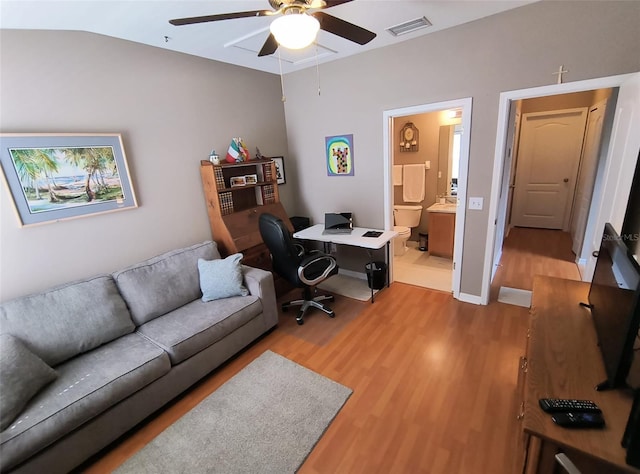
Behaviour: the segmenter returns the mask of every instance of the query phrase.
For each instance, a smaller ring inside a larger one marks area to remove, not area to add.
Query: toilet
[[[407,249],[407,241],[411,235],[411,228],[419,226],[422,209],[422,206],[418,205],[394,205],[394,231],[399,234],[394,239],[394,256],[403,256]]]

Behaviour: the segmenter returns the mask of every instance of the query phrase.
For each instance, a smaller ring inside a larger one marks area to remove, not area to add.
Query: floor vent
[[[423,28],[428,27],[433,25],[427,18],[423,16],[423,17],[405,22],[385,29],[394,36],[398,36],[406,34],[417,30]]]

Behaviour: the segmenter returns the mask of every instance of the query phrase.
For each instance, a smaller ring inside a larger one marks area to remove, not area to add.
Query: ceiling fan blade
[[[320,22],[320,28],[333,34],[362,45],[366,44],[372,40],[377,36],[375,33],[353,24],[333,16],[320,11],[311,13],[310,14]]]
[[[350,2],[354,0],[324,0],[326,6],[322,8],[328,8],[336,6],[342,4]]]
[[[258,55],[259,57],[266,56],[273,54],[278,49],[278,44],[273,34],[270,33],[268,37]]]
[[[252,17],[270,16],[277,13],[271,10],[259,10],[255,11],[249,11],[203,16],[169,20],[169,23],[175,26],[180,26],[200,23],[224,20],[241,18]]]

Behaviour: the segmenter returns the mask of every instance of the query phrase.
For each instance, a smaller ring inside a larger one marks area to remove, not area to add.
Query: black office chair
[[[271,253],[273,270],[279,275],[295,286],[303,289],[302,299],[291,301],[283,304],[281,308],[285,311],[292,306],[301,306],[296,318],[297,324],[302,325],[305,312],[311,307],[317,308],[323,311],[333,318],[335,314],[333,310],[320,302],[325,301],[333,301],[334,297],[330,295],[320,295],[314,296],[316,292],[316,285],[338,272],[338,266],[335,259],[331,256],[318,251],[305,254],[300,247],[295,245],[288,229],[280,218],[264,212],[259,218],[259,229],[263,240]]]

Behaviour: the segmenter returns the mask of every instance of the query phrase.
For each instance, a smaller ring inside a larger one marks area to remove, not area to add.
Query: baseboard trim
[[[470,303],[478,305],[482,305],[482,298],[479,296],[464,293],[460,293],[459,296],[458,300],[463,302]]]

